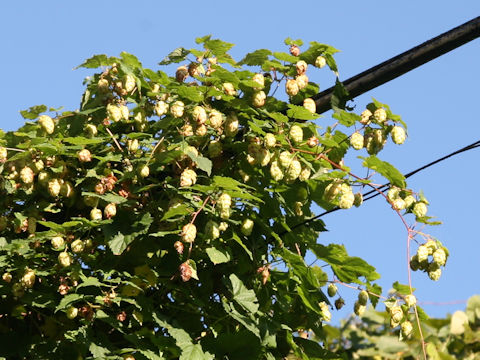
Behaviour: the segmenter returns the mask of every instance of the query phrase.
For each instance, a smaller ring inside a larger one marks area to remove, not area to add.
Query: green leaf
[[[371,155],[369,158],[359,157],[364,160],[363,162],[363,166],[371,169],[376,171],[386,178],[391,184],[401,188],[405,188],[406,186],[405,178],[394,166],[387,162],[378,159],[375,155]]]
[[[231,256],[230,252],[226,249],[218,249],[214,247],[210,247],[205,250],[212,263],[216,265],[221,263],[225,263],[230,261],[231,260]]]
[[[123,203],[127,201],[127,199],[119,195],[113,194],[114,193],[109,193],[101,195],[96,193],[90,192],[82,192],[82,196],[90,196],[99,198],[107,202],[108,203],[112,203],[119,204]]]
[[[159,65],[167,65],[173,63],[177,63],[185,60],[185,59],[190,52],[190,51],[182,47],[178,47],[180,48],[175,49],[160,62]]]
[[[183,216],[187,215],[193,212],[193,209],[187,204],[184,203],[177,205],[168,209],[167,211],[163,216],[161,220],[163,221],[172,218],[172,217]]]
[[[288,37],[284,40],[284,44],[287,45],[293,45],[302,46],[303,44],[303,40],[299,39],[294,40],[289,37]]]
[[[101,346],[94,344],[96,343],[91,342],[89,348],[89,350],[94,358],[98,358],[102,359],[107,357],[106,356],[109,352],[109,350],[108,349]]]
[[[229,276],[231,286],[231,290],[233,295],[233,300],[239,305],[247,311],[251,313],[256,313],[259,308],[258,301],[255,294],[253,290],[247,288],[243,283],[234,273]]]
[[[295,63],[299,60],[298,57],[294,56],[284,52],[274,52],[273,55],[275,58],[281,61],[283,61],[291,63]]]
[[[20,115],[21,114],[23,118],[32,120],[37,118],[40,114],[47,111],[47,107],[44,105],[38,105],[30,107],[28,110],[26,110],[20,111]]]
[[[361,120],[361,116],[358,115],[354,113],[349,113],[344,110],[339,110],[332,115],[335,119],[339,120],[340,124],[341,124],[348,127],[353,126],[356,122]]]
[[[108,57],[103,54],[99,54],[101,55],[95,55],[88,59],[83,63],[75,68],[76,69],[83,67],[84,68],[98,68],[104,66],[109,66],[116,62],[117,59],[116,59],[112,57]]]
[[[98,144],[103,143],[111,140],[108,138],[87,138],[79,136],[77,137],[69,137],[62,139],[62,141],[73,145],[87,145]]]
[[[125,210],[121,210],[116,215],[113,222],[102,227],[103,232],[105,236],[105,239],[114,255],[121,255],[128,245],[138,238],[141,235],[147,233],[150,226],[153,221],[153,217],[149,213],[139,214],[133,214],[129,211]]]
[[[234,46],[234,44],[225,42],[221,40],[217,39],[207,39],[204,43],[204,47],[209,50],[216,56],[218,57],[225,54],[226,53]]]
[[[209,177],[211,175],[212,165],[212,161],[209,159],[200,155],[196,155],[192,152],[190,150],[187,154],[192,160],[193,161],[197,164],[198,168],[206,172]]]
[[[203,87],[195,86],[181,86],[176,91],[179,96],[185,99],[187,99],[193,102],[201,102],[204,100],[204,96],[201,90],[202,88]]]
[[[122,63],[128,66],[129,68],[134,69],[140,69],[142,68],[142,64],[141,63],[136,56],[131,54],[124,51],[123,50],[120,55],[123,61]]]
[[[289,109],[287,111],[287,116],[292,119],[305,120],[314,120],[318,118],[320,116],[317,114],[313,114],[308,110],[302,106],[299,106],[290,104],[288,105]]]
[[[260,49],[248,54],[239,62],[239,65],[260,66],[266,61],[267,61],[269,57],[272,53],[270,50],[264,49]]]
[[[84,298],[84,295],[72,293],[73,294],[69,294],[65,295],[57,306],[55,310],[55,312],[66,309],[69,306],[73,303],[78,301]]]
[[[393,287],[399,294],[404,295],[410,294],[410,287],[407,285],[400,284],[397,280],[393,285]],[[415,291],[414,287],[413,289],[412,287],[412,291]]]

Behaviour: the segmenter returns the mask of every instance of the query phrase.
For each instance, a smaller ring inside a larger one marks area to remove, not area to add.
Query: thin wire
[[[440,158],[435,160],[412,171],[404,175],[405,178],[408,178],[430,167],[451,157],[470,150],[480,147],[480,140],[475,142]],[[340,210],[339,206],[334,208],[326,211],[302,222],[293,226],[291,226],[289,230],[286,230],[278,234],[280,236],[290,232],[296,228],[305,225],[322,217],[328,214]],[[380,185],[376,190],[367,191],[363,196],[365,201],[369,200],[379,195],[377,191],[385,188],[389,186],[390,182]]]

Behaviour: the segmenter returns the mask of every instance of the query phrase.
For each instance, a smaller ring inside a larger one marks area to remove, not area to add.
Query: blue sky
[[[0,3],[0,21],[2,84],[0,91],[1,116],[0,129],[13,130],[23,123],[18,111],[37,104],[77,109],[83,89],[82,81],[90,72],[72,69],[93,54],[117,55],[122,51],[133,53],[148,67],[157,69],[157,63],[169,52],[178,46],[195,47],[194,38],[207,34],[236,44],[231,53],[238,61],[245,53],[261,48],[285,51],[283,40],[289,37],[329,44],[341,50],[337,57],[341,79],[345,79],[479,15],[480,4],[478,0],[452,2],[448,1],[395,2],[377,1],[241,1],[182,2],[105,0],[99,1],[86,0],[81,2],[51,1],[36,2],[12,1]],[[477,112],[480,50],[480,40],[476,40],[355,99],[358,109],[362,109],[373,97],[387,104],[407,122],[410,136],[403,146],[391,145],[379,156],[395,164],[403,172],[407,172],[441,156],[480,139],[480,123]],[[480,195],[475,185],[479,175],[478,161],[480,153],[479,148],[448,160],[411,178],[408,185],[415,190],[423,189],[430,202],[429,214],[437,216],[445,224],[426,230],[450,248],[451,255],[440,281],[433,283],[424,273],[412,274],[419,301],[448,302],[465,299],[480,291],[476,267],[480,251],[478,228]],[[318,241],[344,243],[351,254],[365,258],[383,275],[380,284],[386,289],[396,280],[406,284],[406,234],[400,221],[381,199],[377,198],[354,210],[338,212],[324,217],[330,232],[322,235]],[[463,308],[463,304],[437,306],[424,305],[429,315],[438,316]],[[356,292],[342,287],[341,292],[348,302],[345,310],[333,316],[337,319],[351,312]],[[332,76],[324,76],[320,81],[321,90],[330,87],[334,80]]]

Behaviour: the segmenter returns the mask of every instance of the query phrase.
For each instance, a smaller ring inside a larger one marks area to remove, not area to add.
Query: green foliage
[[[385,105],[374,101],[368,109],[387,108],[385,120],[354,114],[344,106],[348,95],[339,81],[332,103],[335,113],[331,126],[318,126],[314,102],[309,97],[318,92],[318,85],[305,77],[306,70],[313,79],[312,65],[327,66],[336,74],[335,48],[314,42],[302,53],[273,52],[264,48],[248,54],[238,63],[227,53],[233,45],[207,36],[195,40],[203,49],[175,49],[160,64],[183,63],[173,76],[145,68],[135,56],[122,52],[118,58],[95,54],[79,67],[102,70],[88,78],[79,111],[60,112],[40,104],[20,113],[30,121],[15,132],[0,133],[0,262],[1,270],[0,355],[10,358],[201,359],[289,358],[314,359],[342,359],[352,352],[328,341],[336,330],[325,325],[331,319],[332,304],[322,289],[331,281],[368,290],[371,303],[376,306],[381,289],[375,282],[380,276],[365,260],[348,254],[345,245],[316,243],[320,232],[327,230],[321,220],[312,221],[314,203],[327,210],[351,208],[355,201],[353,188],[375,187],[373,179],[352,175],[344,161],[353,127],[365,134],[368,155],[362,163],[400,188],[397,196],[404,200],[409,194],[414,200],[404,211],[425,220],[423,200],[406,187],[405,179],[394,166],[377,158],[394,124],[403,122]],[[286,79],[293,80],[299,89],[287,102],[273,95]],[[377,346],[385,351],[401,351],[409,346],[383,337]],[[322,265],[308,265],[304,258],[312,253]],[[303,41],[286,39],[286,45],[301,46]],[[248,66],[260,67],[266,73],[254,73]],[[403,284],[394,288],[402,295],[407,293]],[[369,298],[363,291],[362,306]]]

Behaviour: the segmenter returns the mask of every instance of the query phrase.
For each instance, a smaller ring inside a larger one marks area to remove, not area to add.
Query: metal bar
[[[480,37],[480,16],[468,22],[442,34],[411,49],[365,71],[343,82],[344,86],[348,92],[351,99],[402,75],[415,68],[473,40]],[[315,101],[317,108],[317,113],[322,113],[330,110],[331,106],[330,101],[335,87],[332,87],[312,97]]]

